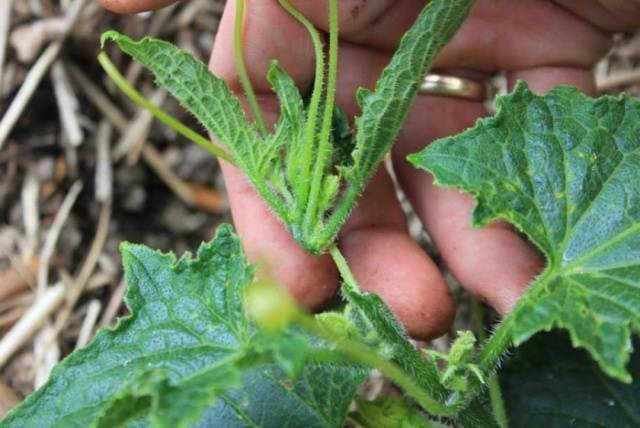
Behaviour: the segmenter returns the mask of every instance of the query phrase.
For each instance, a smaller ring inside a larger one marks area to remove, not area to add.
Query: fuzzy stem
[[[291,5],[288,0],[278,0],[281,7],[299,22],[307,31],[310,35],[314,51],[315,59],[315,69],[314,84],[308,109],[304,145],[300,163],[300,176],[295,185],[297,197],[300,203],[300,209],[304,210],[306,206],[309,195],[311,184],[312,165],[316,151],[316,138],[321,100],[324,87],[324,81],[325,63],[323,49],[323,44],[319,33],[311,22],[302,14]],[[303,211],[299,212],[302,216]]]
[[[493,373],[488,382],[490,400],[494,416],[498,425],[502,428],[508,428],[509,424],[501,389],[497,375]],[[471,323],[476,336],[481,343],[485,342],[487,335],[486,335],[484,319],[484,311],[479,301],[472,296],[469,296],[471,305]]]
[[[331,147],[331,137],[337,80],[338,58],[338,35],[339,31],[338,16],[338,0],[329,0],[329,61],[327,73],[327,82],[326,95],[316,161],[313,170],[313,177],[305,215],[304,223],[306,228],[310,228],[317,224],[321,219],[322,213],[318,211],[318,205],[320,198],[320,194],[327,169],[328,163],[330,161],[332,152]],[[307,230],[307,233],[312,233],[312,230]]]
[[[346,260],[341,252],[337,246],[333,245],[329,250],[329,254],[330,253],[339,271],[344,282],[348,285],[354,289],[359,290],[359,287],[355,278]]]
[[[114,83],[128,98],[141,107],[147,110],[157,119],[177,132],[184,137],[198,145],[208,152],[224,160],[229,163],[234,164],[233,160],[229,154],[206,138],[193,130],[158,107],[153,104],[133,87],[129,83],[110,60],[105,51],[99,53],[97,58],[105,72]]]
[[[397,385],[402,388],[404,392],[418,403],[423,409],[431,414],[445,416],[452,414],[452,410],[447,406],[440,403],[414,382],[410,376],[394,363],[379,356],[375,350],[359,342],[342,337],[322,327],[311,317],[305,314],[298,317],[297,322],[305,329],[331,342],[335,347],[338,352],[352,361],[367,367],[380,370],[383,374]],[[322,357],[333,360],[331,353],[325,353],[321,354],[317,354],[316,357]]]
[[[387,377],[404,390],[406,394],[413,398],[424,410],[434,415],[445,416],[453,415],[457,409],[441,403],[430,395],[413,380],[411,376],[391,361],[386,360],[378,355],[376,351],[361,343],[336,335],[331,332],[319,327],[315,320],[307,320],[302,322],[304,327],[329,340],[337,346],[339,352],[355,361],[368,367],[378,369]],[[329,251],[346,285],[358,291],[359,287],[346,260],[335,244]]]
[[[235,63],[240,82],[244,90],[251,111],[253,115],[259,131],[263,137],[267,136],[269,132],[252,85],[247,70],[244,58],[244,49],[243,24],[245,0],[236,0],[236,11],[234,29],[234,51]]]

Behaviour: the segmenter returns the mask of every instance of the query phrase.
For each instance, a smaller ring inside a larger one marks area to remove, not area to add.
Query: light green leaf
[[[63,427],[112,426],[132,421],[159,426],[183,427],[200,420],[204,411],[219,397],[231,408],[238,426],[254,426],[261,423],[251,415],[278,418],[265,410],[278,411],[292,420],[305,421],[304,426],[327,427],[329,420],[339,425],[344,418],[353,395],[366,374],[363,370],[347,366],[306,363],[302,369],[303,379],[294,379],[271,362],[277,362],[300,371],[301,356],[286,351],[293,341],[298,349],[307,349],[310,355],[322,345],[296,332],[276,338],[268,347],[244,313],[243,302],[245,289],[252,279],[252,269],[247,265],[238,239],[228,226],[221,226],[212,242],[202,245],[195,258],[187,255],[176,261],[174,256],[157,252],[140,245],[124,244],[122,248],[128,291],[125,299],[132,314],[120,320],[114,329],[101,331],[88,347],[73,353],[53,370],[50,380],[0,423],[1,427]],[[207,419],[228,417],[229,413],[208,410]],[[245,397],[258,395],[262,398],[257,409]],[[322,392],[333,393],[337,388],[340,392],[323,397]]]
[[[102,36],[101,41],[103,45],[108,40],[115,41],[122,50],[133,57],[154,73],[158,85],[164,87],[225,145],[232,149],[233,160],[241,165],[253,166],[248,163],[255,158],[259,136],[254,125],[248,122],[237,98],[231,91],[226,82],[210,73],[207,66],[188,53],[167,42],[148,37],[137,42],[115,31],[107,31]]]
[[[342,292],[349,303],[346,313],[352,321],[359,335],[359,340],[377,350],[378,354],[393,362],[412,377],[419,386],[441,403],[448,402],[452,396],[449,391],[441,381],[441,373],[434,361],[417,350],[414,345],[410,342],[403,327],[387,306],[378,296],[364,292],[349,283],[343,283]],[[477,428],[497,428],[497,424],[488,408],[483,401],[485,397],[479,397],[469,403],[465,402],[464,407],[457,409],[458,414],[454,417],[463,427]]]
[[[374,92],[363,88],[357,90],[356,97],[362,111],[362,115],[355,119],[356,133],[354,150],[351,155],[353,162],[344,172],[348,187],[343,199],[334,212],[333,219],[329,220],[329,230],[333,231],[334,224],[343,224],[355,200],[360,194],[394,143],[416,97],[421,83],[439,53],[455,34],[469,14],[475,2],[474,0],[432,0],[422,11],[409,31],[404,35],[396,52],[378,80]]]
[[[384,70],[373,92],[365,90],[358,91],[358,101],[362,110],[361,116],[356,119],[356,147],[353,156],[355,161],[348,178],[351,182],[366,183],[386,154],[393,143],[408,114],[409,110],[415,99],[420,85],[436,57],[454,35],[467,17],[475,2],[468,0],[447,0],[445,1],[432,1],[421,13],[412,27],[404,36],[390,63]]]
[[[631,385],[625,385],[603,375],[598,366],[591,360],[586,352],[572,348],[568,337],[562,333],[538,334],[516,351],[514,356],[507,361],[500,373],[500,379],[509,416],[510,426],[514,428],[561,427],[587,428],[598,427],[640,427],[640,353],[635,351],[628,366],[635,379]]]
[[[481,226],[492,220],[506,220],[525,233],[547,258],[547,268],[521,300],[505,323],[515,344],[520,344],[539,331],[559,327],[569,330],[574,345],[586,348],[606,373],[628,383],[632,379],[625,369],[631,350],[631,331],[640,331],[640,120],[640,102],[628,96],[591,99],[569,87],[559,87],[545,96],[535,96],[522,81],[511,95],[498,100],[499,111],[495,117],[480,120],[474,128],[460,135],[438,141],[409,158],[415,165],[431,172],[439,186],[457,187],[474,195],[478,201],[472,219],[474,225]]]

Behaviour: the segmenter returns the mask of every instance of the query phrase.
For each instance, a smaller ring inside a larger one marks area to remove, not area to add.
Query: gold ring
[[[420,95],[430,95],[452,97],[476,101],[485,101],[493,97],[493,91],[490,83],[483,83],[475,80],[449,75],[445,75],[433,73],[429,73],[424,79],[419,91]]]

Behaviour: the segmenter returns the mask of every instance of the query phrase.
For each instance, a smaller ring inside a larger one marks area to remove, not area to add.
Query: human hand
[[[573,84],[589,94],[595,90],[591,68],[609,47],[610,33],[640,25],[640,4],[632,0],[559,0],[554,3],[544,0],[479,0],[469,20],[437,60],[436,66],[441,72],[487,80],[496,71],[505,70],[510,83],[524,78],[534,90],[542,92],[558,84]],[[405,160],[407,154],[420,150],[428,141],[459,132],[486,113],[482,102],[420,95],[393,151],[393,166],[400,183],[454,276],[472,293],[484,299],[503,314],[507,312],[544,263],[536,251],[506,224],[494,223],[480,230],[471,230],[469,220],[474,201],[467,195],[434,187],[428,175],[412,168]],[[453,302],[438,268],[409,236],[390,177],[382,168],[372,181],[340,235],[339,244],[362,287],[380,295],[405,324],[413,337],[432,337],[447,329],[453,315]],[[304,305],[315,307],[334,294],[339,279],[332,261],[328,256],[316,257],[305,253],[272,215],[238,170],[222,163],[235,223],[250,258],[270,261],[276,275]],[[341,39],[337,102],[349,117],[358,114],[354,93],[358,86],[372,87],[400,39],[425,2],[414,0],[342,0],[340,17]],[[269,60],[275,57],[302,89],[309,86],[314,74],[314,55],[307,33],[273,0],[261,0],[248,3],[245,18],[245,55],[250,74],[267,119],[276,120],[280,108],[265,78]],[[213,73],[227,80],[234,90],[240,91],[233,59],[233,27],[235,3],[228,1],[210,63]],[[291,2],[319,28],[327,28],[327,0]],[[166,5],[172,0],[100,0],[106,7],[128,12]]]

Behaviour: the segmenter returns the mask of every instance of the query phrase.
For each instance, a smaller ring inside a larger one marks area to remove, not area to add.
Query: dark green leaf
[[[292,332],[276,337],[266,345],[246,316],[243,307],[244,290],[252,278],[252,269],[247,265],[238,239],[228,226],[221,226],[212,242],[202,245],[195,259],[188,254],[177,261],[174,256],[160,253],[139,245],[124,244],[122,248],[128,289],[126,299],[131,315],[120,320],[114,329],[101,331],[89,346],[72,354],[55,368],[48,383],[33,394],[1,423],[1,427],[59,427],[116,426],[131,421],[146,421],[160,427],[183,427],[200,419],[204,411],[219,397],[230,407],[225,412],[207,411],[208,420],[227,417],[230,411],[235,415],[236,426],[254,426],[267,418],[277,420],[285,415],[292,420],[305,421],[304,426],[322,427],[340,425],[356,389],[367,373],[349,366],[314,364],[301,367],[303,357],[298,351],[307,349],[311,355],[317,347],[307,338]],[[274,365],[264,366],[265,362],[277,362],[292,370],[302,370],[302,378],[294,380]],[[247,401],[245,397],[261,397],[255,401]],[[288,352],[293,343],[297,352]]]
[[[568,337],[557,332],[536,336],[517,350],[513,358],[509,359],[500,373],[500,378],[511,427],[516,428],[562,427],[585,428],[605,427],[612,428],[623,428],[640,427],[640,356],[640,352],[636,352],[632,355],[628,370],[634,375],[635,381],[630,386],[606,377],[584,351],[573,348]]]
[[[512,94],[499,100],[499,111],[495,117],[478,121],[476,127],[460,135],[436,142],[410,159],[415,165],[432,172],[438,185],[449,187],[454,186],[473,194],[478,199],[472,221],[477,227],[493,220],[506,220],[526,234],[546,256],[548,265],[544,273],[523,297],[507,321],[514,343],[520,344],[539,331],[559,327],[568,329],[574,344],[586,348],[606,373],[628,383],[632,379],[625,369],[631,350],[631,332],[640,330],[640,136],[640,102],[628,96],[591,99],[568,87],[559,87],[544,97],[535,95],[521,82]]]
[[[330,428],[342,427],[348,409],[357,387],[366,377],[366,371],[347,367],[334,366],[330,368],[321,365],[307,364],[299,378],[292,380],[279,368],[272,366],[268,369],[253,369],[243,375],[243,388],[229,391],[208,410],[198,428],[238,428],[242,427],[283,428],[315,427]]]

